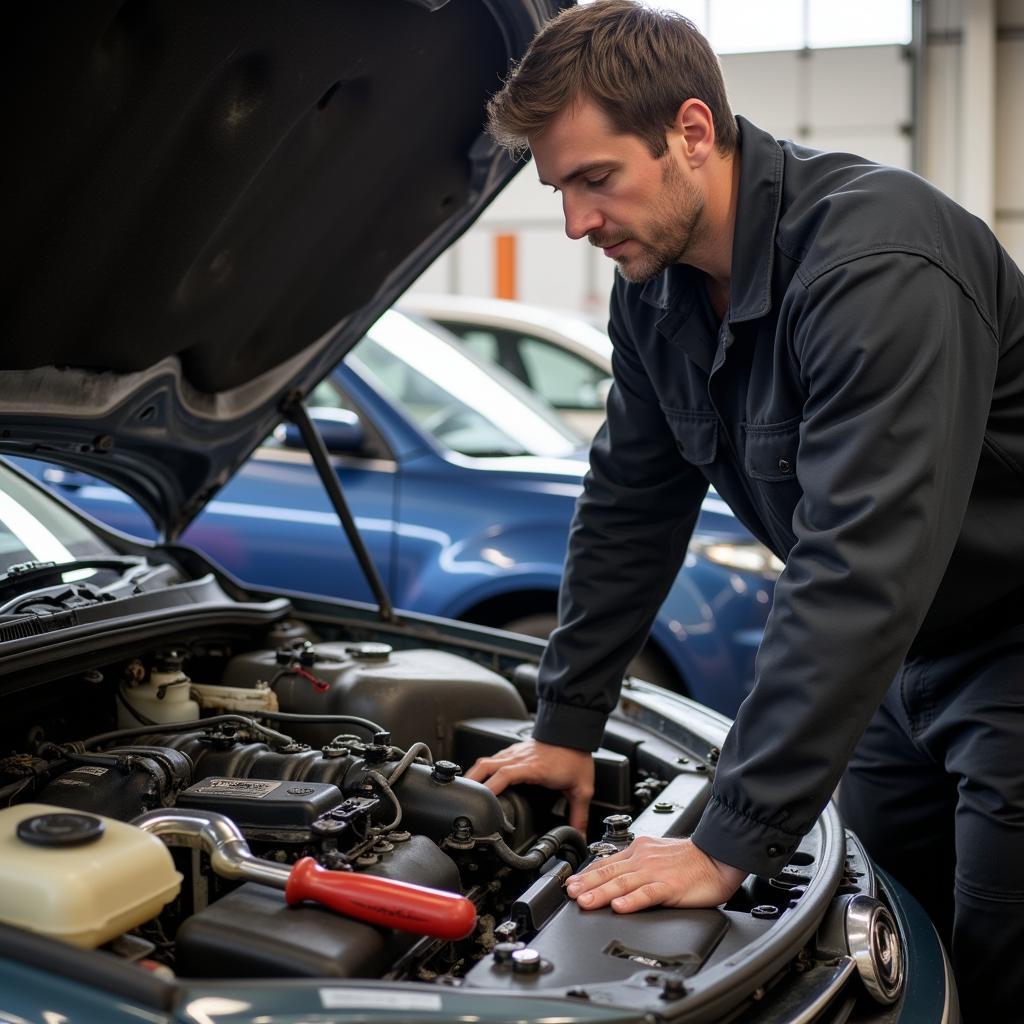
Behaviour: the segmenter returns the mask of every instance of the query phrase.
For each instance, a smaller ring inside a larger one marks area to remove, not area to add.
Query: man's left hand
[[[688,839],[674,839],[640,837],[623,851],[599,860],[567,880],[567,893],[582,909],[593,910],[610,904],[615,913],[629,913],[657,905],[678,908],[715,907],[730,898],[746,877],[745,872],[708,856]]]

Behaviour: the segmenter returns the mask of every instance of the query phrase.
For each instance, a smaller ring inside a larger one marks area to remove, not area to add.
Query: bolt
[[[632,823],[632,816],[625,814],[615,814],[607,816],[602,820],[605,827],[605,838],[626,838],[630,836],[629,827]]]
[[[713,746],[709,749],[707,757],[708,761],[712,764],[716,764],[720,758],[721,752],[720,748]]]
[[[494,961],[496,965],[509,965],[512,961],[512,957],[515,952],[526,948],[524,943],[520,941],[507,941],[497,943],[494,947],[493,951]]]
[[[539,972],[541,965],[541,958],[537,949],[523,948],[512,952],[511,957],[513,972],[519,974],[535,974]]]
[[[654,804],[654,812],[661,814],[671,813],[674,808],[674,804],[667,801],[660,801]]]
[[[443,784],[451,783],[462,770],[458,764],[447,760],[439,760],[434,765],[431,777],[434,781]]]
[[[697,764],[695,767],[695,771],[701,773],[706,773],[708,770],[708,766],[704,764]]]
[[[682,979],[675,977],[667,977],[664,981],[660,998],[671,1001],[676,1000],[686,995],[686,989]]]

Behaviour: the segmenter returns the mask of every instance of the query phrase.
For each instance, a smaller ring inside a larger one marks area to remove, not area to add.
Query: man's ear
[[[690,98],[683,102],[677,110],[671,134],[675,137],[675,144],[682,147],[682,158],[694,169],[704,164],[713,151],[715,143],[715,132],[713,116],[707,104],[697,98]]]

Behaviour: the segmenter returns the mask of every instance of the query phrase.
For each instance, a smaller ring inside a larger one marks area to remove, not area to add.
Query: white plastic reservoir
[[[156,916],[179,893],[182,877],[175,867],[169,850],[159,838],[125,822],[44,804],[23,804],[0,810],[0,921],[87,948],[96,947]]]

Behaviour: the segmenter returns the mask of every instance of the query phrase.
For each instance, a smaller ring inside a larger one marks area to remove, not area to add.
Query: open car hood
[[[80,4],[25,4],[7,18],[2,74],[12,105],[6,132],[9,182],[4,220],[0,451],[52,460],[105,478],[137,499],[167,537],[176,537],[273,428],[287,397],[307,393],[432,259],[462,233],[517,169],[482,133],[483,106],[542,22],[569,0],[349,0],[279,3],[266,0],[89,0]]]

